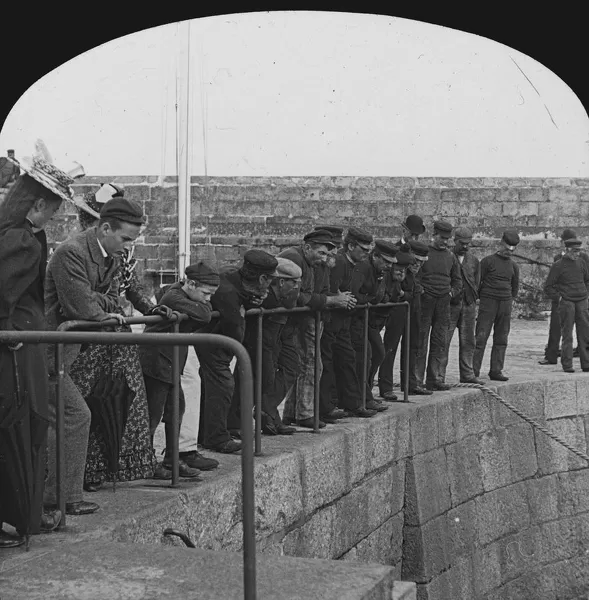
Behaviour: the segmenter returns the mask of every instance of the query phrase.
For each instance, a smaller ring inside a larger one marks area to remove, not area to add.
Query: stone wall
[[[421,214],[428,225],[436,218],[446,218],[454,224],[471,226],[475,233],[475,253],[480,257],[494,251],[498,238],[506,227],[516,227],[523,238],[517,253],[541,263],[550,263],[559,245],[558,236],[564,227],[573,227],[584,240],[589,239],[589,179],[495,178],[281,177],[212,177],[208,179],[193,177],[191,189],[192,260],[203,257],[222,263],[237,263],[247,248],[256,245],[274,253],[300,239],[303,234],[317,224],[338,223],[345,227],[352,224],[368,228],[377,238],[398,239],[401,221],[410,213]],[[76,194],[96,189],[100,182],[113,180],[125,184],[127,196],[140,201],[149,217],[148,226],[137,247],[140,271],[149,287],[159,283],[158,270],[174,270],[177,263],[177,179],[169,176],[160,184],[157,177],[88,177],[75,183]],[[519,308],[530,313],[549,308],[540,290],[547,273],[547,267],[518,259],[521,264],[523,285],[521,290]],[[62,241],[75,227],[75,212],[69,207],[65,207],[48,229],[50,239],[55,243]]]
[[[256,530],[258,549],[261,553],[379,563],[393,566],[395,579],[417,582],[419,600],[557,600],[585,599],[589,590],[589,470],[586,463],[530,426],[500,404],[476,390],[455,390],[454,394],[401,407],[368,420],[358,420],[315,436],[300,434],[289,439],[264,438],[263,443],[270,456],[255,458]],[[161,534],[165,526],[187,531],[200,548],[238,552],[242,544],[240,476],[237,472],[202,484],[117,527],[111,537],[118,542],[169,543]],[[499,394],[585,453],[589,434],[589,379],[501,385]]]

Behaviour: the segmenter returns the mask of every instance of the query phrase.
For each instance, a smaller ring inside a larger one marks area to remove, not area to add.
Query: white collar
[[[107,258],[108,256],[107,252],[104,249],[97,236],[97,241],[102,254],[104,258]]]

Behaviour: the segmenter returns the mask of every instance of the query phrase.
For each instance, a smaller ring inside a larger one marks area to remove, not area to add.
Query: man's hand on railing
[[[150,314],[153,315],[160,316],[168,320],[177,320],[177,317],[172,316],[177,313],[170,308],[164,305],[158,305],[151,309]]]
[[[116,313],[107,313],[106,316],[100,321],[112,320],[110,319],[118,321],[118,325],[123,325],[127,322],[124,316],[120,314]]]
[[[349,309],[353,308],[356,304],[356,299],[351,292],[347,291],[345,292],[340,292],[336,295],[327,297],[327,306],[332,306],[338,308],[342,308]]]
[[[15,344],[8,344],[7,346],[9,351],[13,351],[14,352],[19,350],[23,347],[23,343],[19,342]]]

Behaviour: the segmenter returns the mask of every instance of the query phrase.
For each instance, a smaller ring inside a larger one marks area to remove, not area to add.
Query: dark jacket
[[[421,268],[420,273],[421,283],[424,289],[424,293],[434,297],[441,297],[446,296],[452,292],[452,297],[458,296],[462,290],[462,279],[460,271],[460,266],[455,254],[447,249],[439,249],[430,244],[429,250],[428,259]]]
[[[462,264],[460,261],[460,257],[456,255],[459,264],[463,285],[461,293],[452,298],[452,304],[458,304],[461,300],[466,305],[471,305],[477,302],[478,296],[478,290],[480,282],[480,262],[477,257],[468,250],[463,258]]]
[[[553,300],[558,300],[561,298],[568,301],[577,302],[584,300],[588,297],[587,291],[589,284],[589,268],[586,261],[579,257],[575,260],[569,255],[565,254],[562,258],[554,263],[549,272],[544,288],[546,295]]]
[[[519,266],[509,257],[505,257],[496,253],[485,257],[481,260],[480,267],[480,274],[479,297],[491,298],[498,300],[506,300],[517,296],[519,289]]]
[[[118,287],[118,280],[115,276],[119,267],[119,259],[108,259],[103,256],[97,240],[96,228],[93,227],[70,238],[58,246],[49,260],[45,283],[45,311],[48,327],[54,331],[62,322],[69,320],[82,320],[99,321],[106,317],[106,313],[113,313],[119,308]]]
[[[191,300],[182,289],[183,283],[175,283],[162,296],[160,304],[166,306],[175,311],[186,314],[190,319],[179,322],[179,333],[194,333],[202,329],[211,319],[212,306],[208,303],[202,303]],[[173,346],[142,346],[138,349],[143,372],[150,377],[169,383],[173,383],[172,368]],[[174,329],[174,324],[164,321],[159,323],[152,324],[145,327],[144,333],[171,333]],[[179,346],[179,372],[182,373],[187,359],[188,346]]]
[[[334,267],[329,271],[329,294],[334,295],[340,292],[351,291],[352,279],[353,274],[359,265],[353,263],[347,258],[345,250],[342,248],[336,252],[336,262]],[[336,330],[342,327],[346,321],[351,317],[351,312],[346,309],[332,309],[330,312],[331,317],[329,326],[332,330]]]
[[[386,289],[385,272],[378,271],[375,267],[370,254],[368,259],[357,264],[352,274],[351,287],[351,291],[357,300],[358,304],[377,304],[383,301],[386,293]],[[355,321],[359,319],[363,319],[364,309],[356,309],[352,311],[352,319]],[[369,314],[369,323],[371,322],[371,318]],[[371,314],[375,309],[370,310]]]

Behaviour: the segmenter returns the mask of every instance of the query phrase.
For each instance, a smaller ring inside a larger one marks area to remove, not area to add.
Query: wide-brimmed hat
[[[75,197],[71,186],[74,182],[74,178],[64,171],[58,168],[53,165],[49,154],[43,142],[39,139],[36,144],[36,154],[32,157],[22,157],[18,162],[8,157],[11,162],[22,169],[25,173],[51,192],[63,199],[85,210],[97,218],[99,217],[98,213],[88,206],[86,202],[80,197]],[[78,164],[74,171],[76,174],[75,178],[82,177],[85,175],[82,166]]]

